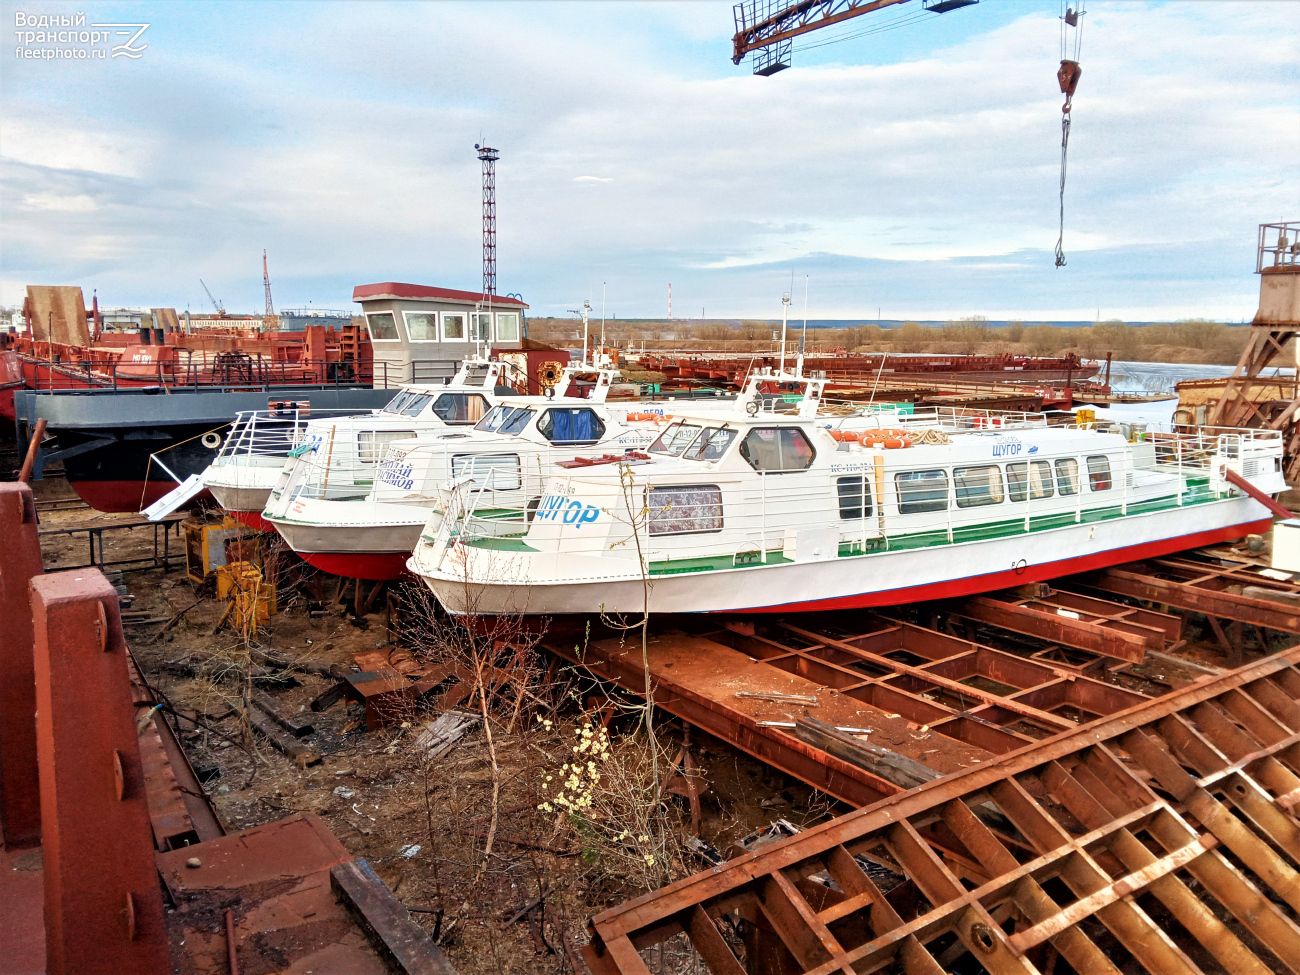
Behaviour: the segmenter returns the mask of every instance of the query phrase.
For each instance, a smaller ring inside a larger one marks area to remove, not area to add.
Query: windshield
[[[492,408],[473,428],[478,431],[492,432],[510,435],[517,435],[524,429],[535,414],[533,410],[521,407],[499,405]]]
[[[406,392],[396,397],[385,407],[385,411],[410,417],[418,415],[431,400],[432,396],[428,394]]]
[[[734,429],[722,428],[705,428],[695,440],[682,454],[683,459],[696,460],[716,460],[721,458],[735,438],[737,433]]]
[[[677,456],[689,445],[699,431],[701,426],[679,422],[669,425],[653,444],[648,448],[649,452]]]

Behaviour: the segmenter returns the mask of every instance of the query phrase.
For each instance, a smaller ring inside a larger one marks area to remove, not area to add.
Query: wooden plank
[[[796,719],[795,734],[799,739],[866,770],[903,788],[908,789],[940,777],[940,773],[917,761],[890,750],[861,740],[819,720],[810,717]]]
[[[411,921],[408,913],[364,858],[335,865],[331,870],[332,884],[359,917],[380,948],[408,975],[456,975],[454,968],[425,932]]]

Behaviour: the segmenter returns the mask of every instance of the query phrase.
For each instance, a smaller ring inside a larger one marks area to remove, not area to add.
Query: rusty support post
[[[29,589],[30,580],[43,572],[37,528],[37,515],[30,486],[21,482],[0,482],[0,550],[4,559],[0,571],[0,701],[0,822],[5,846],[35,843],[40,837],[40,813],[36,737],[33,635]]]
[[[35,638],[36,718],[45,878],[45,917],[48,975],[152,975],[172,972],[128,675],[126,646],[122,633],[116,591],[98,570],[84,569],[43,576],[31,581],[31,608]]]

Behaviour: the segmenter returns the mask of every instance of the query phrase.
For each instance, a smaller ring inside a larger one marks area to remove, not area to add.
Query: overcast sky
[[[234,312],[262,309],[261,249],[268,250],[276,305],[348,308],[354,284],[394,280],[477,290],[481,280],[479,139],[498,148],[499,292],[522,294],[535,315],[563,313],[588,297],[619,317],[663,316],[671,281],[675,316],[776,317],[793,271],[798,315],[808,275],[811,318],[984,316],[1037,319],[1251,317],[1257,300],[1253,250],[1259,222],[1300,218],[1300,2],[1088,3],[1066,186],[1065,268],[1054,268],[1060,152],[1059,3],[988,1],[940,16],[923,12],[917,0],[803,38],[804,46],[867,28],[891,28],[794,53],[794,67],[767,79],[731,62],[732,9],[728,3],[272,3],[2,4],[6,37],[14,38],[18,16],[86,13],[86,23],[148,23],[140,57],[30,60],[13,44],[0,46],[0,303],[20,303],[26,284],[78,284],[104,304],[208,308],[199,278]]]

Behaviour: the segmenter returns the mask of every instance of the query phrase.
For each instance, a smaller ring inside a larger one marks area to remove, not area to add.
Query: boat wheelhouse
[[[328,572],[367,579],[393,579],[403,574],[408,557],[445,482],[463,476],[482,488],[495,508],[514,516],[523,511],[531,499],[524,484],[539,485],[548,465],[584,449],[625,451],[650,445],[664,427],[672,404],[629,402],[616,405],[604,402],[609,391],[618,384],[618,371],[576,363],[566,368],[551,397],[513,396],[497,404],[473,426],[462,431],[432,430],[388,442],[379,464],[358,475],[358,464],[342,465],[331,459],[327,443],[313,444],[282,471],[261,515],[306,561]],[[577,375],[595,376],[583,389],[588,398],[570,396]]]
[[[1205,429],[1129,443],[1120,433],[1076,425],[1050,426],[1046,415],[931,410],[889,421],[891,429],[852,430],[852,418],[776,411],[783,406],[752,398],[727,418],[679,416],[645,452],[603,462],[561,465],[553,470],[537,508],[508,525],[484,512],[478,487],[465,481],[450,487],[433,512],[408,564],[451,612],[476,614],[541,614],[675,612],[791,612],[890,605],[987,591],[1066,575],[1266,530],[1270,513],[1260,502],[1239,493],[1225,478],[1229,469],[1268,495],[1284,490],[1281,435],[1273,431]]]
[[[471,358],[464,360],[451,380],[436,384],[412,383],[401,385],[383,409],[343,416],[314,416],[298,412],[291,403],[272,410],[239,414],[215,459],[203,474],[203,483],[230,515],[260,530],[275,530],[260,517],[287,461],[322,446],[330,465],[336,469],[331,496],[350,497],[368,489],[388,443],[447,428],[473,426],[498,402],[516,395],[508,382],[515,367],[507,363]]]

